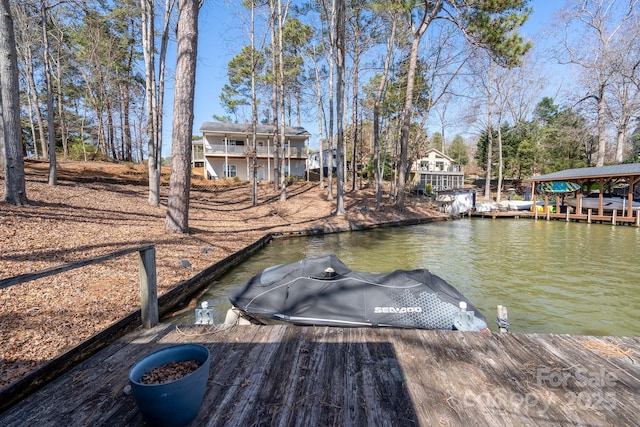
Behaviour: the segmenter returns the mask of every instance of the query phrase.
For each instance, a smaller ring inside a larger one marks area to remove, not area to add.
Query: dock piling
[[[500,333],[501,332],[509,332],[509,327],[507,307],[506,307],[502,305],[498,305],[497,308],[497,316],[496,323],[498,324]]]

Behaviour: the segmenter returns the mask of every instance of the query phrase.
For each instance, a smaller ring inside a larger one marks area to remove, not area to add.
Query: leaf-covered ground
[[[346,216],[334,217],[335,203],[327,201],[327,191],[315,183],[298,183],[287,188],[288,200],[280,203],[279,194],[269,185],[259,185],[259,206],[252,206],[251,186],[239,184],[217,185],[195,179],[191,197],[189,217],[190,232],[187,236],[164,232],[167,186],[163,185],[161,207],[149,206],[145,168],[104,163],[63,162],[58,165],[58,186],[47,185],[47,163],[27,162],[27,193],[31,207],[17,207],[0,202],[0,279],[15,276],[94,257],[145,243],[155,243],[159,294],[164,293],[205,268],[254,242],[268,232],[302,230],[316,226],[344,227],[351,223],[370,224],[410,218],[438,216],[431,203],[411,198],[403,212],[396,211],[386,197],[380,210],[375,210],[375,195],[371,188],[347,192],[345,198]],[[124,257],[0,290],[0,388],[71,348],[139,308],[138,267],[136,253]],[[0,175],[0,186],[4,189],[4,177]]]

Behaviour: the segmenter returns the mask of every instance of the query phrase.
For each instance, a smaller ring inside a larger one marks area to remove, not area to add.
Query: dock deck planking
[[[137,330],[99,352],[1,414],[0,425],[15,426],[34,425],[142,425],[142,420],[132,396],[124,393],[130,367],[144,355],[168,345],[189,342],[202,343],[211,350],[211,366],[207,394],[194,426],[254,425],[258,426],[467,425],[637,425],[640,406],[640,338],[527,334],[467,333],[447,331],[279,326],[196,326],[178,327],[162,324],[148,330]]]
[[[513,219],[527,218],[539,220],[553,220],[579,222],[585,221],[623,225],[640,226],[640,214],[631,217],[627,216],[599,215],[596,213],[589,215],[585,213],[581,214],[571,213],[568,215],[565,213],[550,213],[538,212],[536,217],[536,212],[526,211],[506,211],[474,212],[476,211],[465,214],[471,217],[496,219],[499,218],[515,218]]]

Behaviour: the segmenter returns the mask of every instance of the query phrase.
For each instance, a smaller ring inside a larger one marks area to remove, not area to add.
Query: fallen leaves
[[[180,379],[196,371],[203,364],[195,360],[186,360],[188,361],[170,362],[158,367],[152,369],[141,377],[140,383],[145,384],[162,384]]]
[[[131,174],[132,166],[59,162],[59,184],[54,187],[46,184],[47,165],[30,162],[27,183],[27,194],[32,206],[20,208],[0,202],[0,279],[37,271],[72,262],[88,259],[142,244],[155,243],[159,295],[165,293],[186,279],[261,238],[265,233],[302,230],[316,226],[347,227],[352,220],[367,223],[386,222],[401,215],[387,205],[383,211],[375,212],[375,195],[372,189],[346,193],[347,214],[340,218],[333,216],[334,202],[327,202],[325,191],[310,182],[288,186],[288,202],[279,202],[279,194],[269,185],[259,185],[259,206],[253,206],[250,186],[220,187],[200,185],[198,190],[192,190],[189,217],[190,235],[176,235],[163,232],[167,188],[163,186],[160,208],[147,204],[148,188],[144,185],[135,185],[135,178],[144,177],[144,173]],[[0,388],[8,384],[94,335],[135,310],[140,310],[138,255],[131,255],[0,290]],[[413,204],[401,214],[406,218],[438,215],[431,205]],[[86,178],[96,173],[102,180],[88,183],[76,183],[72,178],[79,176]],[[133,183],[119,184],[108,181],[113,177]],[[186,260],[192,268],[184,268],[178,263]],[[363,206],[367,207],[366,219],[360,212]]]

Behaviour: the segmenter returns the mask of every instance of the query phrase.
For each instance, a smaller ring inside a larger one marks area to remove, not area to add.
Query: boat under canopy
[[[333,254],[329,254],[268,268],[253,277],[243,285],[232,290],[229,297],[234,308],[257,323],[289,322],[294,324],[351,327],[392,327],[430,329],[487,330],[486,319],[463,295],[447,282],[425,269],[403,270],[380,274],[352,271]]]
[[[630,210],[627,198],[612,197],[602,197],[602,206],[604,211],[613,211],[615,210],[626,211]],[[567,205],[573,207],[577,207],[578,203],[579,203],[582,209],[590,209],[595,210],[599,209],[600,198],[596,197],[583,197],[579,199],[573,198],[568,198],[563,202]],[[636,211],[640,210],[640,202],[632,201],[631,211]]]
[[[537,188],[541,191],[549,193],[569,193],[574,192],[582,188],[580,185],[573,182],[563,181],[552,181],[543,183]]]

